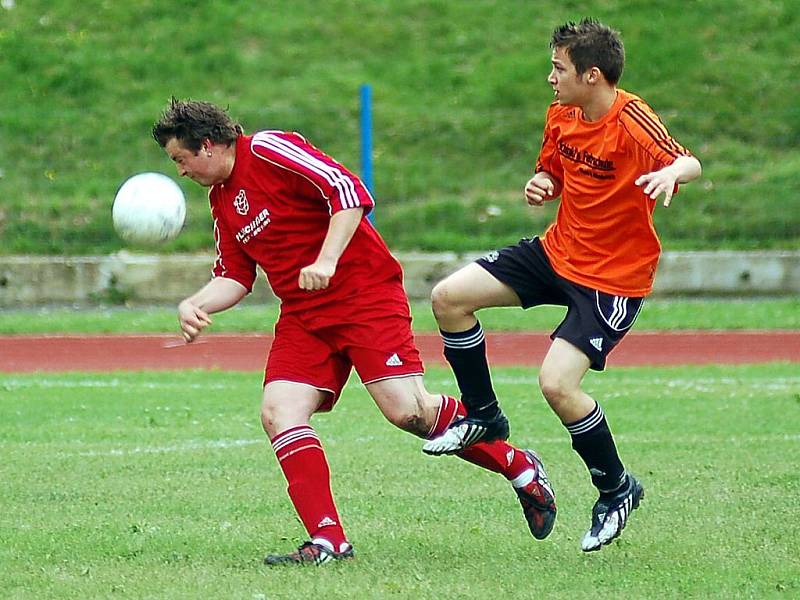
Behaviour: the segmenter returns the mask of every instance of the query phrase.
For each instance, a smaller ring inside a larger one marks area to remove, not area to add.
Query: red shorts
[[[319,410],[328,411],[333,407],[354,366],[363,384],[368,384],[384,379],[422,374],[424,369],[411,329],[411,318],[404,292],[401,300],[377,296],[370,303],[363,297],[357,305],[297,313],[282,314],[275,325],[275,335],[266,366],[264,384],[276,381],[284,381],[305,384],[331,394]]]

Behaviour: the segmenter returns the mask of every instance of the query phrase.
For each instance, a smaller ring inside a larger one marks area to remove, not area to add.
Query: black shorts
[[[592,369],[602,371],[605,367],[607,355],[621,340],[634,323],[644,303],[644,298],[612,295],[574,283],[560,276],[554,271],[538,238],[520,240],[519,244],[501,249],[476,260],[478,264],[500,281],[511,287],[519,297],[523,308],[546,304],[567,306],[567,315],[551,335],[551,339],[562,338],[580,349],[590,360]]]

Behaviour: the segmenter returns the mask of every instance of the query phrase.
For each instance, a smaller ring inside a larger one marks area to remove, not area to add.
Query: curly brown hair
[[[152,134],[154,138],[163,149],[171,138],[175,138],[182,146],[196,153],[200,150],[204,141],[209,140],[215,143],[223,143],[229,146],[244,132],[242,126],[230,118],[225,109],[208,102],[188,100],[179,100],[172,96],[169,106],[154,125],[152,129]]]

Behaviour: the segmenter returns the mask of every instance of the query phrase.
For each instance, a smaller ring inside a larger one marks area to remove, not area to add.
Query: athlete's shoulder
[[[258,156],[264,156],[275,152],[284,149],[299,145],[304,146],[308,144],[305,138],[300,134],[296,132],[279,130],[263,130],[253,134],[250,143],[250,149],[252,153]]]
[[[656,113],[645,100],[638,96],[629,92],[622,90],[618,90],[620,100],[617,105],[617,120],[627,127],[627,129],[644,127],[645,128],[651,127],[660,130],[664,129],[664,125]]]
[[[672,138],[666,127],[657,114],[642,98],[633,94],[619,90],[624,95],[620,104],[617,119],[625,133],[624,135],[633,143],[648,149],[653,153],[662,155],[658,159],[665,161],[673,160],[682,155],[690,155],[689,151]]]
[[[646,105],[647,103],[639,96],[635,94],[625,90],[621,88],[617,88],[617,94],[621,102],[622,108],[631,102],[636,102],[641,103]]]
[[[579,110],[576,106],[566,105],[561,105],[558,101],[554,101],[549,105],[547,112],[547,120],[548,124],[556,124],[574,121],[579,117]]]

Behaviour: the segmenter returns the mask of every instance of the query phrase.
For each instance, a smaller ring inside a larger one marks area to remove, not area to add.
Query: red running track
[[[210,334],[187,346],[176,336],[154,335],[111,335],[89,336],[65,335],[29,336],[0,336],[0,372],[13,373],[34,372],[91,371],[154,369],[215,368],[226,370],[262,370],[272,339],[271,335],[237,335]],[[631,332],[609,358],[609,366],[740,364],[780,361],[800,362],[800,331],[696,331],[692,332]],[[490,363],[496,366],[539,366],[550,343],[547,332],[526,332],[522,333],[488,333],[487,340]],[[441,340],[435,333],[415,336],[424,361],[428,364],[443,364]]]

